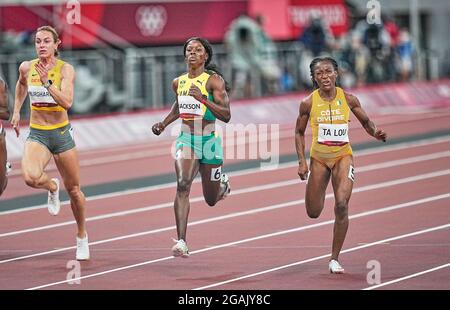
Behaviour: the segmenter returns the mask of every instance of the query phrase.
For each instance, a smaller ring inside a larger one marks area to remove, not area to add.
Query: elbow
[[[231,115],[229,114],[225,116],[222,120],[223,122],[228,123],[229,123],[229,122],[231,119]]]
[[[66,101],[61,104],[61,105],[65,110],[69,110],[71,107],[73,103],[73,101]]]

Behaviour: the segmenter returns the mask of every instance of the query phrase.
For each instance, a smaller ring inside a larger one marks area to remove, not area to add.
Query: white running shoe
[[[12,164],[10,162],[6,162],[6,175],[8,175],[12,170]]]
[[[337,260],[332,259],[329,263],[329,269],[330,273],[337,274],[342,274],[344,273],[344,269],[339,263]]]
[[[179,240],[173,239],[174,243],[175,241],[176,243],[172,248],[172,252],[174,257],[181,257],[185,258],[189,257],[189,251],[186,242],[182,239]]]
[[[51,180],[55,182],[57,186],[57,190],[54,192],[48,191],[48,210],[51,215],[55,216],[59,213],[60,209],[59,190],[59,179],[57,178],[52,178]]]
[[[76,237],[77,248],[76,253],[76,260],[89,260],[90,258],[90,253],[89,249],[88,236],[86,232],[86,236],[83,238]]]
[[[220,182],[223,184],[225,184],[226,188],[224,193],[221,199],[225,199],[230,193],[231,192],[231,188],[229,178],[227,174],[223,173],[222,173]]]

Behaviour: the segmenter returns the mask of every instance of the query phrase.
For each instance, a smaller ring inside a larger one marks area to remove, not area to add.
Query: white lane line
[[[70,279],[46,284],[30,288],[27,290],[34,290],[57,285],[65,283],[99,276],[146,265],[166,260],[172,259],[175,257],[170,256],[125,266],[108,270],[101,272],[79,277],[74,279]],[[295,232],[306,229],[334,223],[334,220],[324,222],[315,224],[294,229],[287,230],[271,234],[241,240],[199,250],[191,252],[191,255],[226,247],[242,243],[289,233]],[[195,290],[199,290],[217,286],[236,281],[286,268],[329,257],[329,253],[323,255],[281,266],[267,270],[228,280],[193,289]],[[341,253],[346,253],[373,246],[378,244],[413,236],[450,227],[450,224],[446,224],[402,235],[381,240],[364,245],[355,247],[341,251]]]
[[[412,142],[408,142],[390,146],[384,146],[373,149],[363,150],[354,152],[355,156],[364,156],[377,154],[386,152],[412,148],[414,147],[429,146],[433,144],[437,144],[450,141],[450,136],[436,138],[419,140]],[[117,191],[104,194],[95,195],[86,197],[86,201],[92,201],[112,198],[120,196],[129,195],[168,188],[176,186],[175,182],[168,183],[159,185],[155,185],[134,189]],[[252,174],[255,173],[260,173],[271,172],[268,170],[262,170],[259,168],[251,168],[229,173],[229,176],[232,177]],[[38,209],[47,208],[46,204],[37,205],[13,210],[3,211],[0,212],[0,216],[3,215],[24,212]],[[289,162],[277,165],[274,168],[278,170],[287,169],[298,165],[295,160],[294,162]],[[69,205],[70,201],[66,200],[61,202],[61,205]],[[195,178],[194,183],[200,182],[200,178]],[[364,167],[357,167],[359,172]],[[419,159],[422,157],[418,155],[419,161],[427,159]],[[441,152],[435,154],[442,154]],[[434,156],[432,154],[428,156]]]
[[[159,143],[157,148],[150,150],[137,151],[104,156],[86,159],[88,158],[81,159],[79,163],[80,167],[86,167],[106,164],[123,161],[159,157],[171,154],[172,146],[175,142],[176,137],[162,148]],[[233,147],[257,145],[262,142],[271,140],[271,136],[267,135],[265,139],[260,139],[260,135],[256,134],[245,135],[244,139],[232,139],[232,143],[227,144],[226,135],[223,142],[224,148],[224,152],[226,152],[226,147]],[[292,137],[292,130],[281,130],[279,133],[279,139],[284,139]],[[21,169],[13,169],[9,174],[10,177],[22,174],[21,173]],[[56,169],[56,165],[52,163],[46,167],[46,172],[55,171]]]
[[[357,168],[357,172],[366,172],[385,168],[396,167],[401,165],[417,163],[418,162],[442,158],[450,156],[450,151],[444,151],[435,153],[422,155],[413,157],[390,161],[383,163],[368,165]],[[164,208],[171,207],[173,206],[173,201],[139,208],[135,208],[130,210],[110,213],[87,218],[86,221],[95,221],[115,217],[122,216]],[[265,190],[268,190],[292,185],[299,184],[299,178],[268,184],[245,188],[233,191],[230,196]],[[26,233],[49,229],[75,224],[75,220],[53,224],[4,233],[0,233],[0,238],[10,236]],[[203,200],[203,196],[198,196],[190,199],[191,203],[199,202]],[[164,186],[159,186],[159,188],[168,188],[165,184]]]
[[[300,200],[296,200],[251,210],[232,213],[227,215],[209,218],[188,223],[188,226],[194,226],[228,219],[242,216],[255,214],[282,208],[299,205],[304,203],[304,199]],[[357,218],[361,216],[365,216],[382,212],[413,206],[422,203],[432,202],[436,200],[445,199],[450,197],[450,193],[449,193],[421,199],[406,203],[399,204],[377,210],[369,211],[353,215],[349,218]],[[92,242],[89,243],[91,246],[101,244],[128,239],[172,230],[177,227],[173,225],[167,227],[131,234],[121,236]],[[16,257],[0,261],[0,264],[46,255],[62,252],[77,248],[74,246],[31,254],[29,255]],[[311,228],[332,223],[334,223],[334,219],[329,221],[316,224],[306,227]],[[363,187],[358,189],[354,189],[354,193],[363,191]],[[324,197],[327,199],[333,197],[333,194],[329,194]],[[369,189],[373,189],[373,185],[371,185]],[[295,231],[301,229],[302,228],[296,228]]]
[[[311,262],[330,257],[330,253],[324,255],[318,256],[308,259],[288,264],[265,270],[258,272],[235,278],[224,281],[219,282],[204,286],[193,289],[194,290],[201,290],[219,286],[230,283],[258,276],[272,272],[300,265]],[[351,248],[341,251],[341,254],[355,251],[370,247],[392,241],[406,238],[422,234],[444,229],[448,229],[450,226],[450,224],[447,224],[439,226],[421,230],[411,233],[401,235],[377,241],[373,242],[363,245]]]
[[[399,282],[425,274],[436,271],[441,269],[450,267],[450,262],[446,264],[442,265],[429,269],[419,272],[406,276],[397,279],[382,283],[362,289],[363,290],[371,290],[388,285]]]

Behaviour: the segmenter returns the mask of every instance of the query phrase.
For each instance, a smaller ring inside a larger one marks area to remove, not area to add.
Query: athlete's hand
[[[20,122],[20,114],[18,113],[13,113],[13,114],[10,124],[11,122],[11,124],[13,128],[16,133],[16,136],[19,137],[20,133],[19,120]]]
[[[387,133],[382,130],[383,129],[377,129],[374,135],[374,137],[378,140],[383,140],[381,141],[386,142],[387,137]]]
[[[202,95],[201,91],[196,85],[192,84],[189,90],[189,96],[191,96],[195,98],[196,100],[201,101],[203,98],[203,93]]]
[[[298,170],[298,174],[301,180],[307,180],[308,178],[309,171],[308,166],[306,163],[301,163],[303,164],[299,164]]]
[[[39,74],[42,84],[46,84],[48,80],[48,74],[49,70],[48,69],[42,62],[38,61],[35,67],[38,74]]]
[[[155,135],[159,135],[164,131],[165,127],[165,125],[161,122],[159,122],[157,123],[152,126],[152,130]]]

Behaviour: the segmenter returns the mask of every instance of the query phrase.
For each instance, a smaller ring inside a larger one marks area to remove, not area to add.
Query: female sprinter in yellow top
[[[177,190],[174,205],[178,239],[172,249],[173,255],[177,257],[188,257],[189,253],[186,241],[186,230],[190,206],[189,201],[190,188],[194,178],[199,171],[201,175],[204,198],[208,205],[213,206],[230,192],[230,187],[227,175],[222,173],[223,153],[220,137],[215,134],[215,122],[216,118],[227,123],[231,117],[226,83],[220,73],[210,64],[213,54],[212,48],[207,40],[197,37],[188,39],[185,43],[183,51],[187,65],[187,73],[178,77],[173,80],[172,86],[177,98],[166,118],[152,127],[153,134],[159,135],[167,126],[178,118],[182,118],[182,126],[181,133],[176,142],[176,150],[175,166],[177,178]]]
[[[50,179],[44,171],[51,158],[53,157],[66,189],[70,197],[71,207],[78,226],[76,259],[81,260],[89,260],[88,238],[85,225],[85,197],[80,188],[79,179],[79,165],[77,152],[73,136],[73,129],[69,123],[68,112],[73,102],[75,72],[73,66],[57,58],[60,41],[56,30],[50,26],[44,26],[37,29],[35,37],[35,46],[38,58],[30,61],[24,61],[19,68],[19,77],[16,87],[14,110],[11,124],[19,137],[19,129],[20,111],[27,93],[30,98],[31,111],[30,120],[30,133],[25,144],[22,162],[22,171],[25,182],[29,187],[48,190],[48,209],[51,215],[57,215],[60,209],[59,192],[59,182],[58,178]]]
[[[338,66],[336,61],[330,57],[314,58],[310,65],[310,72],[315,90],[301,102],[296,125],[295,140],[299,163],[298,174],[302,180],[307,180],[305,203],[308,216],[312,218],[318,218],[323,209],[326,189],[331,177],[335,200],[334,212],[335,216],[334,231],[331,258],[329,264],[330,273],[344,273],[344,270],[338,261],[338,257],[343,245],[348,226],[348,204],[352,191],[354,179],[354,171],[352,151],[349,141],[348,130],[349,114],[351,110],[368,134],[379,140],[386,141],[387,135],[383,130],[377,128],[363,110],[357,97],[344,91],[335,85],[338,74]],[[305,131],[309,120],[311,122],[312,132],[312,142],[310,154],[310,165],[309,170],[305,157]]]

